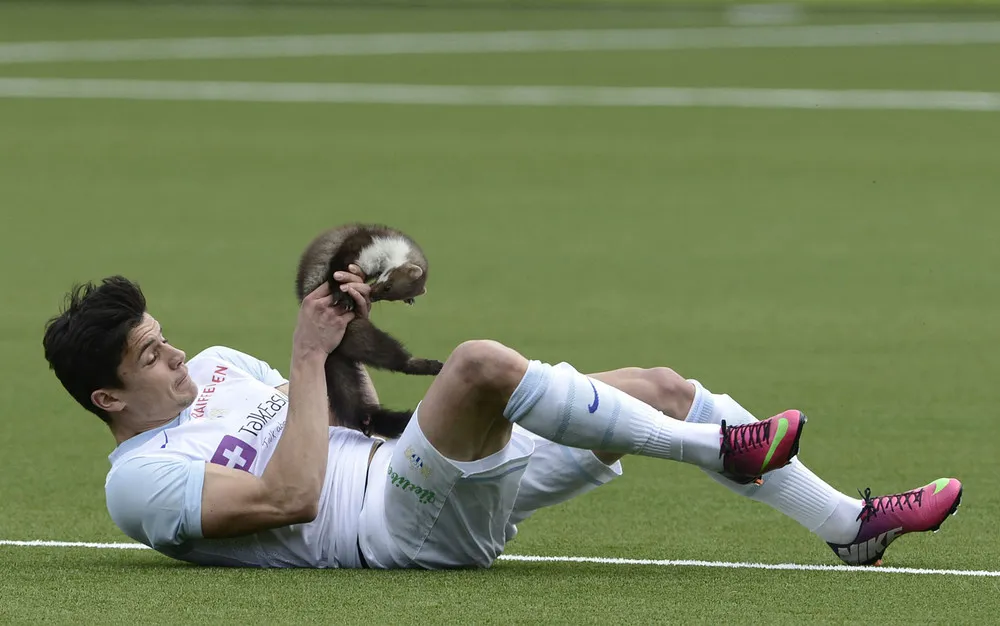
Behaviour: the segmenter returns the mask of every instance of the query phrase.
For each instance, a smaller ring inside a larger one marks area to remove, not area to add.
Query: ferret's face
[[[421,267],[414,264],[405,264],[387,272],[375,280],[372,284],[371,298],[373,302],[383,300],[397,301],[402,300],[411,305],[416,297],[425,293],[426,274]]]

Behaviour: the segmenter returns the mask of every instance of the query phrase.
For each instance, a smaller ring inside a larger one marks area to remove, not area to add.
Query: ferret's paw
[[[356,307],[356,304],[353,298],[349,295],[345,293],[340,293],[339,295],[335,294],[332,303],[334,307],[338,307],[348,312],[354,311]]]

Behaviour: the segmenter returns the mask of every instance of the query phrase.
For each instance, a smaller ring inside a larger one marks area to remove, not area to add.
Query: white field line
[[[148,546],[137,543],[123,543],[119,542],[113,543],[74,542],[62,541],[29,540],[0,540],[0,546],[29,547],[54,547],[59,548],[74,547],[100,549],[132,549],[149,550]]]
[[[622,565],[633,565],[743,569],[782,570],[835,572],[899,574],[941,575],[979,577],[1000,577],[1000,571],[976,570],[952,570],[880,566],[878,567],[856,567],[844,565],[813,565],[786,563],[778,564],[689,560],[661,560],[591,557],[558,557],[523,555],[501,555],[500,560],[529,562],[588,563]]]
[[[708,567],[717,568],[841,572],[864,573],[940,575],[976,577],[1000,577],[1000,571],[976,570],[953,570],[895,567],[852,567],[844,565],[812,565],[785,563],[779,564],[685,560],[661,560],[589,557],[539,556],[527,555],[501,555],[499,559],[505,561],[528,562],[586,563],[617,565],[633,565],[683,567]],[[132,549],[149,550],[147,546],[136,543],[97,543],[35,540],[31,541],[0,540],[0,546],[35,547],[73,547],[103,549]]]
[[[914,23],[807,26],[732,27],[657,29],[574,30],[344,34],[120,40],[16,42],[0,44],[0,64],[55,62],[257,58],[431,54],[546,52],[752,48],[782,48],[994,44],[1000,43],[1000,22]]]
[[[510,86],[458,86],[390,84],[225,82],[199,81],[154,81],[115,79],[0,78],[0,98],[64,99],[103,99],[126,100],[381,104],[481,106],[644,107],[726,107],[788,109],[815,109],[1000,111],[1000,92],[908,91],[728,88]]]

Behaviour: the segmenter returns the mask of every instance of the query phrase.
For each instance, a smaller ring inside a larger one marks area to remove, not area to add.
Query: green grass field
[[[497,338],[535,359],[570,362],[582,370],[665,365],[733,397],[762,418],[794,406],[810,415],[800,459],[847,494],[869,485],[876,494],[909,489],[946,475],[964,480],[962,511],[935,535],[908,536],[889,548],[887,566],[1000,571],[997,393],[1000,287],[1000,112],[674,107],[539,107],[28,99],[0,98],[0,259],[5,303],[0,310],[4,419],[0,425],[0,540],[126,542],[104,509],[103,483],[113,441],[99,421],[76,406],[48,370],[41,351],[42,327],[72,283],[121,272],[140,281],[170,340],[192,354],[220,342],[251,353],[286,371],[296,310],[292,286],[297,255],[312,236],[333,224],[360,219],[395,224],[420,240],[432,264],[429,292],[415,307],[378,306],[374,318],[418,354],[443,358],[463,339]],[[989,623],[1000,614],[1000,579],[993,577],[500,561],[492,570],[471,572],[243,571],[193,568],[143,550],[0,546],[0,621],[100,623],[655,623]],[[0,77],[480,85],[545,85],[1000,91],[1000,44],[507,53],[0,64]],[[622,478],[584,498],[535,515],[508,547],[509,554],[839,565],[825,543],[764,505],[738,499],[691,467],[629,457]],[[723,18],[650,11],[132,7],[0,6],[0,41],[374,32],[714,26]],[[382,400],[397,407],[417,403],[428,381],[375,373]],[[875,21],[871,13],[807,18],[845,24]]]

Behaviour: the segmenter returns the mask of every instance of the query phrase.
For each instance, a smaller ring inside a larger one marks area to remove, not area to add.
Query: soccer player
[[[889,543],[905,533],[936,529],[959,504],[963,485],[947,477],[905,493],[856,500],[839,493],[794,459],[806,417],[793,409],[760,422],[727,395],[716,394],[666,368],[617,370],[584,376],[564,362],[555,366],[530,360],[508,347],[489,340],[463,342],[452,352],[399,439],[386,441],[338,426],[328,408],[323,364],[355,316],[369,316],[370,292],[358,268],[334,276],[357,303],[354,313],[332,307],[329,285],[319,287],[302,301],[293,335],[288,379],[261,360],[223,346],[206,349],[191,359],[167,341],[138,286],[120,275],[73,288],[63,311],[48,322],[43,341],[46,360],[72,398],[107,424],[117,444],[106,481],[107,508],[114,523],[128,536],[174,558],[198,564],[274,567],[450,568],[490,566],[517,531],[517,525],[537,510],[584,494],[622,474],[620,457],[633,454],[694,464],[729,489],[779,510],[825,540],[847,564],[876,564]]]

